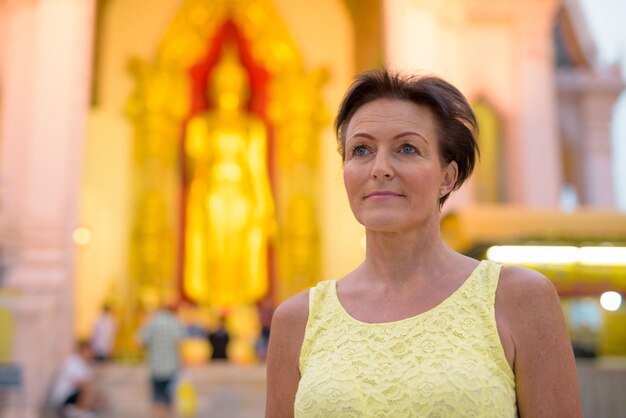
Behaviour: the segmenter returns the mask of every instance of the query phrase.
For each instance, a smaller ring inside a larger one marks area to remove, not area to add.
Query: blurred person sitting
[[[75,351],[70,354],[64,361],[53,383],[51,397],[51,402],[57,409],[61,417],[70,418],[84,418],[95,417],[94,409],[101,401],[96,392],[95,381],[91,364],[93,360],[93,352],[89,341],[82,340],[77,343]]]

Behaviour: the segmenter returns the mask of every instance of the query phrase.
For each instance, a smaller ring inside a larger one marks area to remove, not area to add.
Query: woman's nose
[[[389,179],[393,178],[393,168],[389,161],[389,157],[382,152],[379,152],[376,156],[374,160],[371,174],[374,179]]]

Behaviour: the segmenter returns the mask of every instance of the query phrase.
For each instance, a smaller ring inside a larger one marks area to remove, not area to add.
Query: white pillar
[[[517,123],[516,136],[509,151],[508,159],[514,164],[515,177],[512,197],[515,203],[531,207],[558,207],[562,179],[561,158],[556,109],[556,97],[552,51],[552,31],[553,18],[557,5],[556,1],[536,0],[531,2],[516,3],[518,17],[516,35],[517,50],[512,54],[516,57],[517,89],[519,119]]]
[[[2,3],[4,27],[1,34],[4,42],[1,77],[2,95],[1,133],[2,233],[10,256],[4,286],[18,290],[21,294],[13,305],[17,332],[14,359],[23,367],[25,380],[20,417],[35,417],[44,398],[51,374],[61,356],[69,351],[73,343],[73,296],[74,264],[71,234],[75,226],[85,123],[90,82],[91,43],[93,20],[93,0],[14,0]]]
[[[612,146],[610,130],[613,107],[617,98],[617,91],[606,89],[597,89],[585,95],[583,99],[585,134],[581,151],[584,159],[583,176],[585,180],[585,204],[597,207],[613,207],[615,203],[614,196],[612,165]]]
[[[579,172],[575,180],[580,196],[581,203],[587,206],[610,208],[615,207],[615,194],[613,178],[613,146],[611,138],[611,123],[617,98],[625,85],[617,72],[593,73],[583,70],[563,70],[558,73],[560,104],[563,111],[561,124],[573,154],[574,162],[579,165]]]

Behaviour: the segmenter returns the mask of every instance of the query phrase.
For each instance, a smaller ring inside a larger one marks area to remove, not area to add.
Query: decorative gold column
[[[290,174],[278,176],[278,187],[281,191],[279,203],[282,210],[280,221],[282,227],[279,239],[279,279],[276,295],[279,302],[300,291],[312,286],[320,280],[320,243],[316,197],[318,191],[314,180],[318,171],[319,157],[318,139],[322,128],[330,119],[319,92],[328,75],[323,69],[307,74],[304,80],[300,74],[278,80],[274,86],[277,91],[273,93],[277,99],[270,110],[272,120],[277,130],[277,143],[282,145],[277,148],[278,172]],[[290,95],[280,95],[280,92],[290,92]]]

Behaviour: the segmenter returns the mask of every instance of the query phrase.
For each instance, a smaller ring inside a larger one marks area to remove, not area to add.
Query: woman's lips
[[[381,191],[379,192],[374,192],[367,195],[366,194],[366,199],[381,199],[399,197],[403,195],[394,192],[386,191]]]

